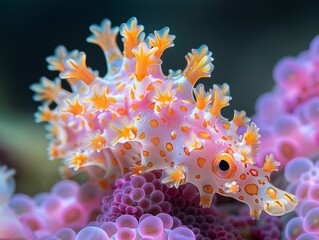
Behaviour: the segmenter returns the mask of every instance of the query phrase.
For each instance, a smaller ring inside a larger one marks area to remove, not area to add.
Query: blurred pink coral
[[[294,157],[301,156],[311,157],[319,153],[319,131],[317,130],[319,125],[319,55],[318,51],[319,41],[319,35],[311,42],[309,50],[303,52],[296,57],[286,57],[279,61],[274,69],[274,77],[276,84],[272,92],[267,93],[263,95],[257,100],[256,107],[256,113],[254,120],[260,125],[261,141],[261,153],[257,158],[258,165],[262,165],[264,156],[269,153],[273,153],[276,159],[281,162],[281,169]]]
[[[294,240],[319,239],[319,159],[315,163],[307,158],[298,157],[292,160],[286,165],[285,172],[285,176],[289,183],[287,189],[293,192],[298,196],[300,203],[296,209],[297,217],[291,219],[287,224],[285,231],[286,238],[289,240]]]
[[[236,206],[236,209],[232,215],[225,211],[222,211],[223,214],[226,214],[228,220],[240,234],[244,239],[249,240],[278,240],[282,239],[282,225],[279,217],[271,216],[264,214],[263,213],[258,221],[254,221],[247,216],[247,212],[250,210],[245,207],[240,206]]]
[[[55,184],[52,188],[51,192],[38,194],[33,198],[23,194],[16,194],[10,199],[9,206],[19,218],[23,220],[34,233],[38,237],[48,236],[52,234],[62,227],[67,227],[75,230],[79,230],[87,225],[91,221],[95,220],[96,216],[100,213],[100,209],[102,196],[102,191],[97,187],[89,183],[87,183],[80,185],[73,181],[68,180],[64,180]]]
[[[11,197],[14,192],[15,187],[15,183],[13,177],[15,173],[14,169],[9,169],[5,166],[0,166],[0,239],[7,239],[8,237],[13,238],[18,238],[20,239],[28,236],[32,236],[32,234],[22,221],[20,221],[19,216],[10,209],[8,205]]]

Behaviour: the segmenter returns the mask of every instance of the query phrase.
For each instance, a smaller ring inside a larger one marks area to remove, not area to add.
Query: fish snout
[[[269,200],[267,200],[264,204],[264,209],[269,215],[276,216],[280,216],[285,214],[294,210],[298,202],[298,200],[296,196],[286,192],[279,190],[281,192],[280,197],[278,197],[272,198],[270,195]]]

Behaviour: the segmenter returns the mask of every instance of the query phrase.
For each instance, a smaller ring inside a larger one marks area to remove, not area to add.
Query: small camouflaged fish
[[[164,75],[161,68],[161,56],[166,49],[173,46],[174,35],[170,35],[167,27],[155,32],[145,39],[144,28],[132,17],[127,23],[112,28],[109,20],[104,20],[100,26],[93,25],[90,29],[93,34],[87,41],[101,46],[107,61],[107,73],[105,77],[99,77],[97,73],[86,66],[86,54],[77,50],[68,52],[65,47],[58,47],[55,56],[47,58],[50,70],[60,71],[60,78],[66,79],[72,91],[62,89],[60,79],[50,80],[42,77],[40,84],[33,84],[30,88],[36,92],[34,99],[43,102],[35,116],[38,122],[48,122],[48,129],[51,140],[49,154],[51,159],[61,158],[67,168],[86,170],[94,181],[107,189],[109,181],[113,181],[129,171],[137,174],[162,168],[162,182],[171,187],[178,187],[182,184],[191,183],[197,187],[200,194],[200,204],[204,207],[210,207],[214,193],[234,198],[249,205],[252,219],[257,219],[263,209],[270,215],[280,216],[293,210],[297,203],[295,196],[277,188],[270,183],[270,173],[278,170],[279,162],[275,161],[272,155],[267,155],[262,168],[257,167],[254,160],[260,143],[257,125],[246,116],[244,111],[235,111],[233,119],[229,121],[221,115],[221,109],[229,105],[230,97],[228,84],[216,85],[207,92],[202,84],[194,86],[198,79],[210,76],[213,69],[211,53],[205,45],[193,50],[186,55],[187,65],[184,70],[170,70],[168,76]],[[124,45],[123,54],[118,48],[116,39],[119,29]],[[239,134],[239,129],[245,129],[244,134]]]

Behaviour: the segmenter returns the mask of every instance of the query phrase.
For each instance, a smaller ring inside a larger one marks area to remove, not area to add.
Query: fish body
[[[87,40],[98,45],[103,49],[107,64],[108,73],[103,78],[86,66],[86,54],[77,50],[69,52],[63,47],[58,47],[54,56],[48,58],[49,69],[60,71],[60,77],[69,83],[72,91],[62,90],[60,78],[52,81],[43,77],[41,83],[30,86],[36,93],[35,100],[44,102],[36,114],[36,120],[48,122],[51,141],[49,148],[50,159],[61,158],[68,168],[86,170],[94,181],[107,188],[108,181],[116,179],[129,171],[137,174],[158,169],[163,170],[162,181],[170,187],[178,187],[182,184],[191,183],[197,187],[200,194],[200,204],[204,207],[210,207],[214,193],[232,197],[249,205],[252,218],[257,219],[263,210],[272,215],[281,215],[293,210],[298,201],[296,197],[273,186],[270,182],[270,173],[278,169],[279,163],[273,159],[273,155],[268,155],[262,168],[257,167],[254,160],[260,144],[258,128],[246,115],[244,111],[235,111],[231,121],[221,116],[221,109],[229,105],[230,97],[228,84],[216,85],[207,92],[202,84],[195,86],[198,79],[209,76],[213,70],[212,54],[204,44],[186,55],[187,65],[184,70],[170,71],[168,75],[164,75],[161,68],[161,56],[166,49],[173,46],[174,36],[169,34],[169,28],[164,28],[151,34],[145,39],[142,26],[138,24],[136,18],[132,18],[120,28],[112,27],[109,20],[102,21],[101,26],[93,25],[90,29],[93,34]],[[119,49],[116,42],[116,37],[119,30],[123,38],[124,48],[123,54]],[[52,107],[51,102],[55,102],[56,106]]]

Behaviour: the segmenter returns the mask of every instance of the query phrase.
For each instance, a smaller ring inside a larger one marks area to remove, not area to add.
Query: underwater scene
[[[319,34],[317,27],[319,16],[311,13],[318,5],[299,5],[294,2],[282,13],[283,2],[275,8],[268,23],[262,23],[271,4],[259,7],[246,3],[229,6],[203,1],[203,7],[194,16],[208,13],[199,21],[186,18],[195,5],[190,1],[172,3],[172,10],[180,6],[179,20],[171,16],[171,10],[167,12],[167,18],[160,18],[156,9],[161,10],[167,5],[154,2],[145,3],[109,4],[116,9],[125,8],[122,15],[109,10],[98,10],[89,3],[74,7],[75,2],[45,4],[35,1],[29,4],[1,3],[4,36],[2,42],[0,106],[0,240],[136,240],[197,240],[201,239],[236,240],[319,240]],[[201,21],[211,21],[210,11],[217,13],[215,19],[232,19],[228,22],[199,25]],[[24,41],[31,26],[35,37]],[[275,18],[280,14],[287,16],[286,23]],[[225,33],[225,37],[213,37],[212,33]],[[186,28],[183,21],[193,21],[193,25]],[[300,18],[292,19],[298,11],[302,13]],[[50,15],[55,8],[60,8],[56,15]],[[29,46],[24,52],[19,52],[22,46]],[[237,18],[243,30],[237,29]],[[227,50],[232,40],[235,47]],[[108,8],[101,1],[97,6]],[[12,12],[21,13],[18,17],[12,16]],[[251,36],[251,43],[242,41]],[[143,11],[155,11],[150,16]],[[292,26],[283,32],[283,26]],[[11,17],[12,23],[5,24]],[[222,56],[224,50],[228,59]]]

